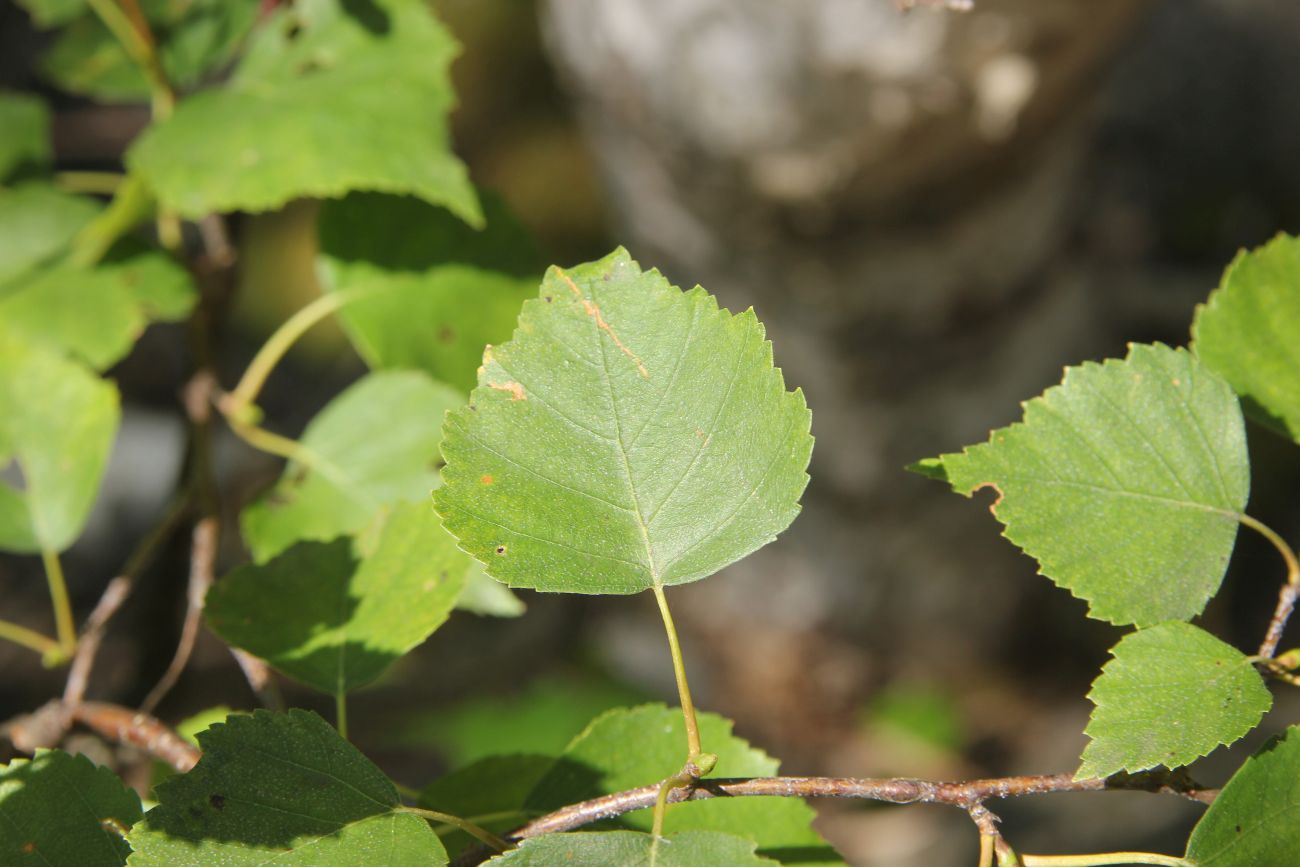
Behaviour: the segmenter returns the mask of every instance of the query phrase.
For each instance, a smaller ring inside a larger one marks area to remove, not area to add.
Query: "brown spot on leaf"
[[[566,283],[570,289],[579,300],[587,314],[592,317],[598,328],[606,333],[620,351],[633,361],[642,378],[649,378],[648,371],[638,356],[626,346],[612,328],[604,319],[599,307],[593,302],[586,298],[574,282],[562,269],[555,267],[555,271]],[[607,280],[609,275],[604,275]]]
[[[553,301],[553,296],[552,296],[548,294],[548,295],[543,296],[546,303],[552,303]]]
[[[487,384],[490,388],[506,392],[510,394],[512,400],[520,401],[527,400],[527,397],[522,386],[518,382],[497,383],[489,382]]]
[[[209,799],[211,806],[215,809],[219,811],[223,810],[225,805],[225,799],[223,795],[219,794],[212,794]]]
[[[36,847],[34,841],[26,841],[22,846],[22,850],[24,854],[32,854],[36,851]]]
[[[507,547],[504,545],[500,545],[496,547],[495,552],[498,555],[505,555],[507,551]]]
[[[444,344],[451,343],[457,338],[454,330],[444,324],[439,330],[437,336],[438,340]]]
[[[494,479],[492,475],[488,474],[484,474],[480,479],[480,483],[484,485],[490,485],[494,483]]]

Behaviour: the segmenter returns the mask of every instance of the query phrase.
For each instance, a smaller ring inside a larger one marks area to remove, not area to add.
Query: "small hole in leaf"
[[[210,796],[210,803],[213,808],[219,811],[223,809],[225,804],[225,799],[223,795],[219,794],[214,794]]]
[[[506,546],[502,545],[496,547],[495,551],[497,555],[504,555],[507,550]]]
[[[550,295],[545,295],[543,300],[547,303],[552,303],[553,299],[554,298]]]

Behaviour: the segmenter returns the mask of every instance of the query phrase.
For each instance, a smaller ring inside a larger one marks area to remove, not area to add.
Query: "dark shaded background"
[[[592,259],[618,242],[683,285],[702,283],[733,309],[755,306],[789,382],[807,391],[817,442],[803,515],[778,542],[713,579],[672,592],[698,704],[737,719],[738,732],[784,759],[787,772],[956,778],[1073,770],[1084,741],[1087,686],[1121,631],[1083,617],[1084,607],[1044,579],[1002,538],[985,508],[900,469],[910,461],[976,441],[1019,415],[1018,403],[1059,380],[1062,365],[1123,354],[1126,341],[1185,342],[1193,311],[1238,249],[1300,226],[1300,7],[1285,0],[980,0],[969,16],[922,10],[901,17],[888,0],[440,0],[434,4],[466,47],[454,70],[462,105],[455,118],[457,145],[479,185],[499,191],[558,264]],[[514,622],[457,616],[382,683],[352,699],[355,740],[404,783],[416,785],[486,749],[555,749],[604,706],[675,695],[661,628],[649,598],[560,598],[524,593],[530,611]],[[127,400],[123,431],[90,529],[65,560],[76,608],[82,615],[161,509],[178,473],[184,431],[175,393],[188,374],[182,329],[156,326],[114,372]],[[1002,809],[1009,839],[1026,851],[1179,850],[1198,807],[1134,793],[1040,797]],[[312,295],[312,202],[238,222],[244,282],[222,352],[223,384],[231,385],[265,334]],[[175,644],[187,573],[183,533],[149,573],[112,628],[90,696],[137,704],[164,669]],[[145,119],[144,109],[97,107],[45,90],[32,71],[43,40],[10,3],[0,3],[0,86],[37,89],[54,104],[60,168],[111,168]],[[975,836],[957,811],[823,805],[824,831],[855,865],[935,865],[970,860]],[[292,434],[362,368],[337,331],[321,327],[271,380],[261,402],[276,429]],[[1201,622],[1244,649],[1258,644],[1283,573],[1274,552],[1252,535],[1242,535],[1225,587]],[[1253,515],[1300,539],[1297,449],[1252,427]],[[171,722],[219,703],[250,708],[255,701],[222,644],[205,634],[189,671],[158,713]],[[60,688],[62,673],[40,671],[26,651],[0,644],[0,720],[37,705]],[[242,504],[279,472],[278,463],[226,437],[218,443],[228,529]],[[37,561],[0,558],[0,596],[8,619],[40,625],[50,616]],[[1216,784],[1263,736],[1209,759],[1197,775]],[[1295,721],[1300,704],[1283,695],[1264,731]],[[221,571],[244,559],[234,532],[225,533]],[[287,701],[326,710],[323,700],[283,684]],[[108,763],[130,760],[86,739],[82,745]]]

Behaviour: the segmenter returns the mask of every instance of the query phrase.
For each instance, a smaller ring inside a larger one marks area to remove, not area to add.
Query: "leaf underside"
[[[993,432],[988,442],[940,457],[941,471],[957,492],[967,495],[988,486],[1000,493],[993,512],[1006,527],[1005,536],[1039,561],[1041,574],[1088,602],[1090,616],[1118,624],[1148,625],[1167,620],[1187,620],[1201,612],[1223,578],[1249,491],[1249,466],[1240,407],[1230,388],[1189,353],[1159,345],[1132,345],[1126,359],[1068,368],[1062,384],[1025,403],[1023,421]],[[931,477],[942,477],[933,459],[918,469]]]
[[[485,564],[491,576],[512,586],[579,593],[626,593],[702,579],[775,538],[796,516],[811,448],[810,417],[801,391],[788,392],[753,311],[732,316],[700,287],[683,293],[654,271],[645,272],[621,249],[602,260],[565,271],[553,267],[547,274],[538,298],[526,302],[512,341],[486,351],[471,405],[449,413],[444,431],[444,485],[435,495],[435,505],[462,547]]]
[[[1271,694],[1244,654],[1194,625],[1174,621],[1127,634],[1111,651],[1114,658],[1103,667],[1088,696],[1096,706],[1085,733],[1092,739],[1084,751],[1076,779],[1103,777],[1122,771],[1134,772],[1162,765],[1171,769],[1188,764],[1219,746],[1236,741],[1256,726],[1271,704]]]

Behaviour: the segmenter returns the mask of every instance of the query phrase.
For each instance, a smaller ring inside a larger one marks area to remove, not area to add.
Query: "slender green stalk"
[[[228,396],[233,411],[238,412],[253,404],[265,382],[274,368],[298,338],[317,323],[349,303],[372,294],[373,290],[360,289],[343,292],[332,292],[322,296],[298,311],[281,325],[268,339],[250,363],[240,381]]]
[[[664,624],[668,640],[688,742],[688,763],[702,754],[701,742],[694,704],[692,700],[677,633],[662,586],[655,583],[653,590]]]
[[[340,690],[335,693],[336,721],[336,729],[342,738],[348,739],[347,711],[346,704],[346,691]]]
[[[175,105],[175,96],[162,65],[152,33],[136,0],[88,0],[88,4],[131,58],[142,70],[150,86],[152,114],[154,118],[160,120],[169,117]]]
[[[154,210],[154,198],[138,175],[127,175],[119,185],[109,206],[82,229],[74,238],[68,260],[70,264],[84,267],[96,264],[117,240],[150,218]]]
[[[1294,585],[1300,585],[1300,561],[1294,551],[1279,534],[1263,523],[1246,514],[1240,514],[1239,519],[1242,524],[1251,528],[1266,538],[1280,553],[1287,568],[1287,583]]]
[[[223,412],[233,432],[250,445],[259,450],[290,460],[295,460],[305,464],[311,464],[310,452],[298,442],[247,422],[223,408]]]
[[[408,806],[398,806],[395,811],[421,816],[427,820],[437,822],[457,828],[474,837],[497,852],[503,852],[512,847],[506,841],[468,820],[455,816],[437,811]]]
[[[1019,855],[1023,867],[1108,867],[1108,865],[1160,865],[1160,867],[1194,867],[1193,863],[1183,858],[1152,853],[1132,852],[1116,852],[1085,855],[1062,855],[1058,856],[1038,855]]]
[[[55,183],[59,188],[68,192],[107,195],[115,194],[125,179],[124,175],[114,172],[90,171],[62,171],[57,173],[54,178]]]
[[[64,576],[57,552],[43,549],[42,556],[54,612],[59,647],[69,657],[76,651],[77,637]]]
[[[0,639],[4,639],[29,648],[39,653],[48,660],[61,660],[64,652],[60,644],[46,636],[28,628],[5,620],[0,620]]]

